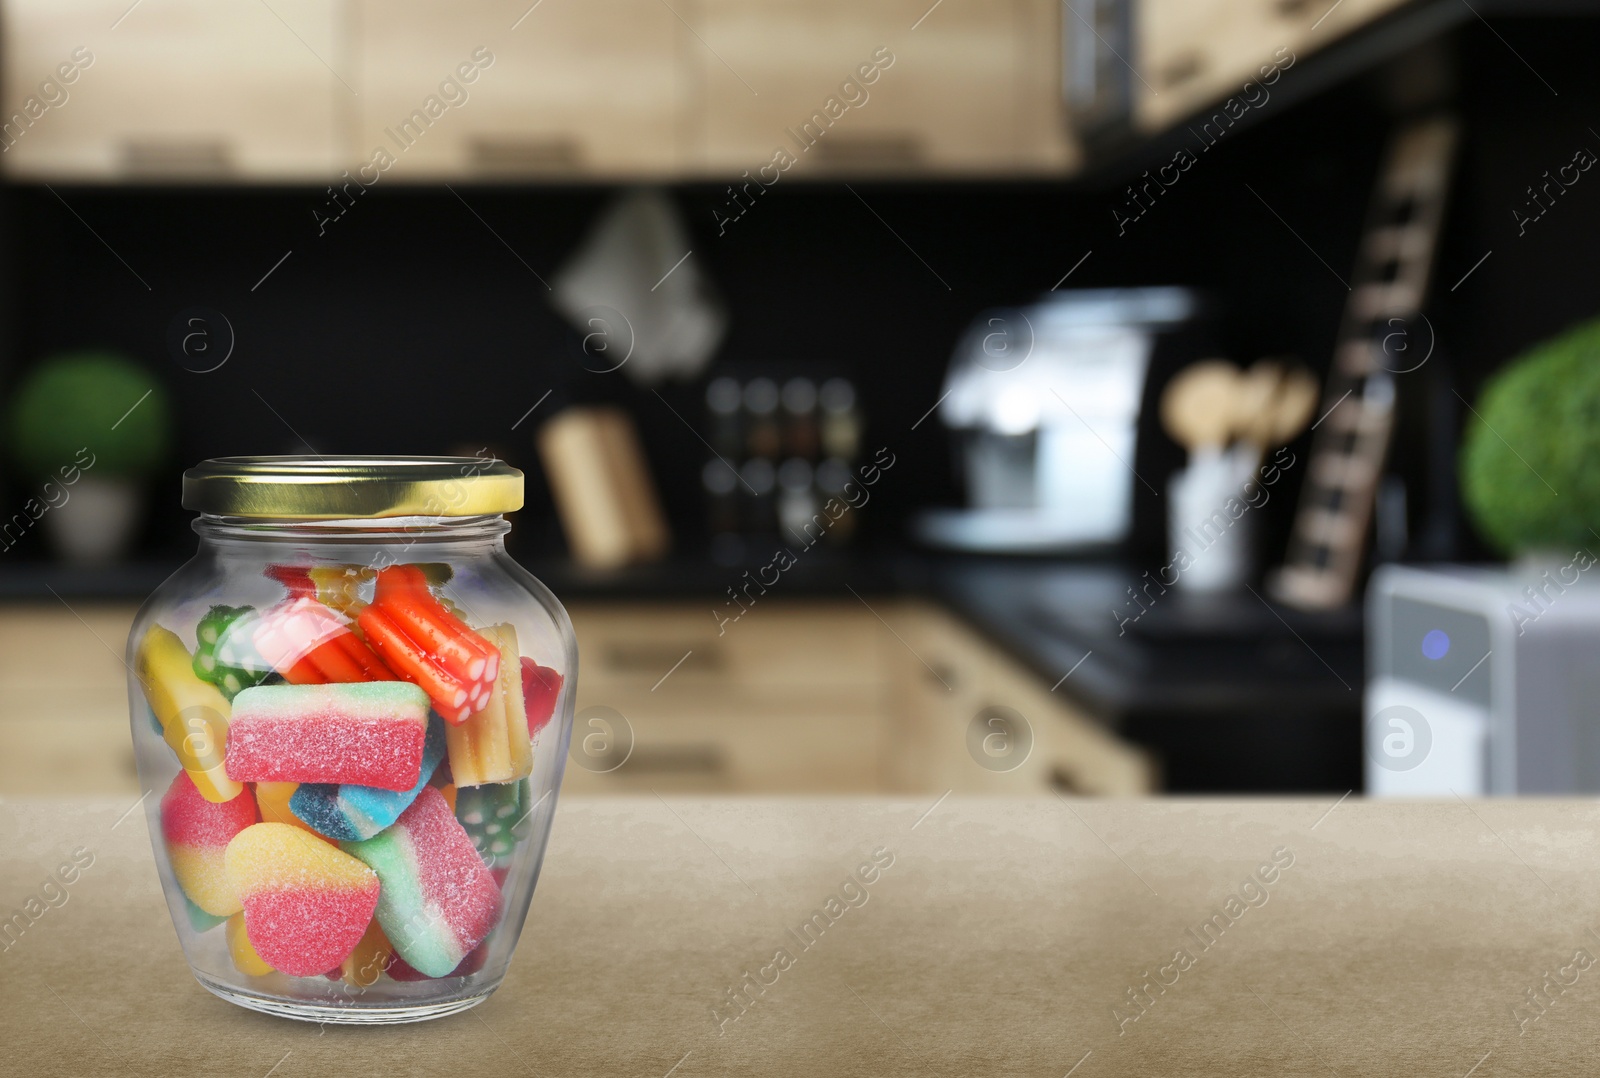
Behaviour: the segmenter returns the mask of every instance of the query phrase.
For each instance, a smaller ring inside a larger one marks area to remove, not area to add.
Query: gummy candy
[[[243,790],[232,800],[220,804],[203,798],[187,772],[179,771],[161,800],[160,815],[162,829],[174,875],[187,898],[208,915],[224,917],[237,913],[242,907],[237,893],[228,881],[224,867],[224,856],[227,846],[238,833],[257,822],[259,816],[254,798],[250,790]]]
[[[385,681],[348,684],[259,686],[242,691],[234,702],[234,715],[227,742],[227,774],[235,780],[350,783],[405,791],[418,783],[427,725],[427,698],[421,690],[404,682]]]
[[[354,949],[367,928],[379,898],[379,879],[365,864],[312,834],[286,824],[258,823],[241,832],[226,848],[226,874],[241,897],[247,938],[257,954],[273,968],[293,976],[315,976],[339,966]]]
[[[383,884],[377,903],[377,918],[401,958],[414,969],[430,977],[447,976],[487,935],[499,918],[501,893],[463,828],[452,814],[443,796],[431,787],[424,787],[416,800],[390,829],[367,841],[342,843],[340,847],[373,868]]]
[[[444,723],[435,716],[430,716],[419,778],[410,790],[396,791],[355,784],[338,785],[314,783],[301,784],[290,800],[289,808],[298,819],[320,834],[333,839],[358,840],[370,838],[393,823],[414,800],[445,755]]]

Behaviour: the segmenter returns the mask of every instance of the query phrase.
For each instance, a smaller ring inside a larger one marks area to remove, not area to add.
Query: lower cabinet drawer
[[[872,794],[882,788],[880,775],[885,748],[885,730],[878,714],[869,706],[726,708],[709,700],[702,706],[624,698],[589,706],[581,695],[562,787],[573,795],[666,792],[771,794],[830,793]]]
[[[669,691],[717,694],[742,687],[763,694],[784,690],[803,693],[818,687],[867,689],[884,681],[885,633],[866,608],[830,601],[798,602],[760,599],[741,619],[719,625],[712,605],[578,602],[569,609],[581,655],[581,680],[611,691]]]

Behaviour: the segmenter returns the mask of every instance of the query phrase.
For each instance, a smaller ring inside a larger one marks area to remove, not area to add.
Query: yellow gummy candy
[[[225,928],[226,938],[233,963],[240,972],[252,976],[262,976],[275,971],[257,952],[247,936],[243,912],[232,915],[227,921]]]
[[[198,908],[213,916],[228,916],[242,911],[242,904],[236,891],[227,878],[223,848],[202,849],[169,843],[168,852],[174,874],[185,894]]]
[[[387,971],[394,960],[394,949],[378,922],[374,919],[352,952],[341,965],[341,975],[347,983],[363,988],[369,987],[376,982],[381,974]]]
[[[230,801],[243,790],[242,784],[227,777],[224,761],[230,706],[217,688],[194,675],[192,655],[175,634],[159,625],[151,625],[141,640],[135,659],[135,673],[151,708],[162,727],[164,740],[171,746],[202,797],[215,804]]]
[[[499,671],[487,705],[459,725],[446,725],[446,737],[451,774],[456,786],[472,786],[515,781],[530,774],[532,769],[532,752],[522,691],[520,655],[514,627],[508,623],[475,630],[481,636],[499,649],[501,656]]]
[[[254,783],[257,803],[259,807],[262,821],[285,824],[297,827],[310,833],[316,834],[313,828],[301,821],[292,811],[289,806],[290,799],[300,784],[293,782],[262,782]]]
[[[225,866],[228,879],[246,903],[254,894],[307,886],[358,890],[376,886],[377,876],[366,864],[311,832],[279,823],[263,822],[248,827],[233,838],[226,849]]]

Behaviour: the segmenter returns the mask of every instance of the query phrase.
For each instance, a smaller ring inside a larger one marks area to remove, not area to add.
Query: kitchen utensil
[[[1173,378],[1163,392],[1160,408],[1163,427],[1173,439],[1193,452],[1206,448],[1219,449],[1228,444],[1236,430],[1242,396],[1259,392],[1259,388],[1249,389],[1245,378],[1233,364],[1225,360],[1211,359],[1192,364]]]
[[[1283,445],[1297,438],[1310,421],[1318,399],[1318,386],[1315,377],[1302,368],[1295,368],[1285,374],[1271,403],[1269,417],[1265,427],[1266,439],[1259,443],[1264,450]]]
[[[1299,434],[1309,420],[1316,403],[1317,385],[1314,378],[1302,368],[1288,368],[1279,360],[1263,359],[1257,361],[1243,376],[1236,404],[1235,431],[1241,440],[1256,447],[1258,457],[1274,447],[1285,444]]]
[[[1240,440],[1264,449],[1271,435],[1273,408],[1282,385],[1285,371],[1282,364],[1272,359],[1261,359],[1245,371],[1241,378],[1235,405],[1236,409],[1234,431]]]

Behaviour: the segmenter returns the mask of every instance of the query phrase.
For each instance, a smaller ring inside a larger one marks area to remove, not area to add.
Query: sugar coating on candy
[[[203,797],[187,773],[180,771],[162,798],[160,812],[162,829],[174,875],[187,899],[205,913],[217,917],[226,917],[241,910],[239,895],[228,879],[224,864],[224,854],[230,840],[259,819],[254,796],[248,788],[227,802],[212,802]]]
[[[259,820],[255,798],[250,790],[246,789],[230,800],[220,803],[208,801],[200,793],[187,772],[180,771],[162,798],[160,814],[163,834],[168,843],[180,843],[191,846],[225,848],[238,833]]]
[[[225,934],[232,961],[239,971],[249,976],[261,976],[273,972],[273,967],[259,955],[249,940],[243,913],[238,913],[229,918],[226,925]]]
[[[450,977],[467,976],[482,969],[487,956],[488,944],[480,944],[445,976]],[[404,982],[413,982],[432,979],[437,979],[414,969],[398,956],[392,956],[387,972],[393,980]]]
[[[293,976],[317,976],[341,964],[359,942],[371,920],[379,895],[379,880],[369,867],[316,836],[287,824],[261,823],[242,831],[226,849],[227,875],[241,896],[248,939],[261,958],[275,969]]]
[[[393,827],[365,842],[344,843],[340,846],[374,868],[383,882],[376,915],[399,955],[420,973],[430,977],[445,977],[488,935],[500,913],[500,891],[441,793],[426,786]]]
[[[370,838],[392,824],[428,782],[446,753],[444,722],[436,716],[430,716],[419,779],[410,790],[396,791],[352,784],[337,785],[308,783],[300,786],[289,801],[289,808],[298,820],[325,837],[352,841]]]
[[[226,760],[228,777],[242,781],[349,783],[395,790],[410,790],[419,780],[426,733],[428,698],[419,688],[404,682],[368,682],[347,684],[259,686],[242,691],[234,701],[232,723],[229,729]]]

